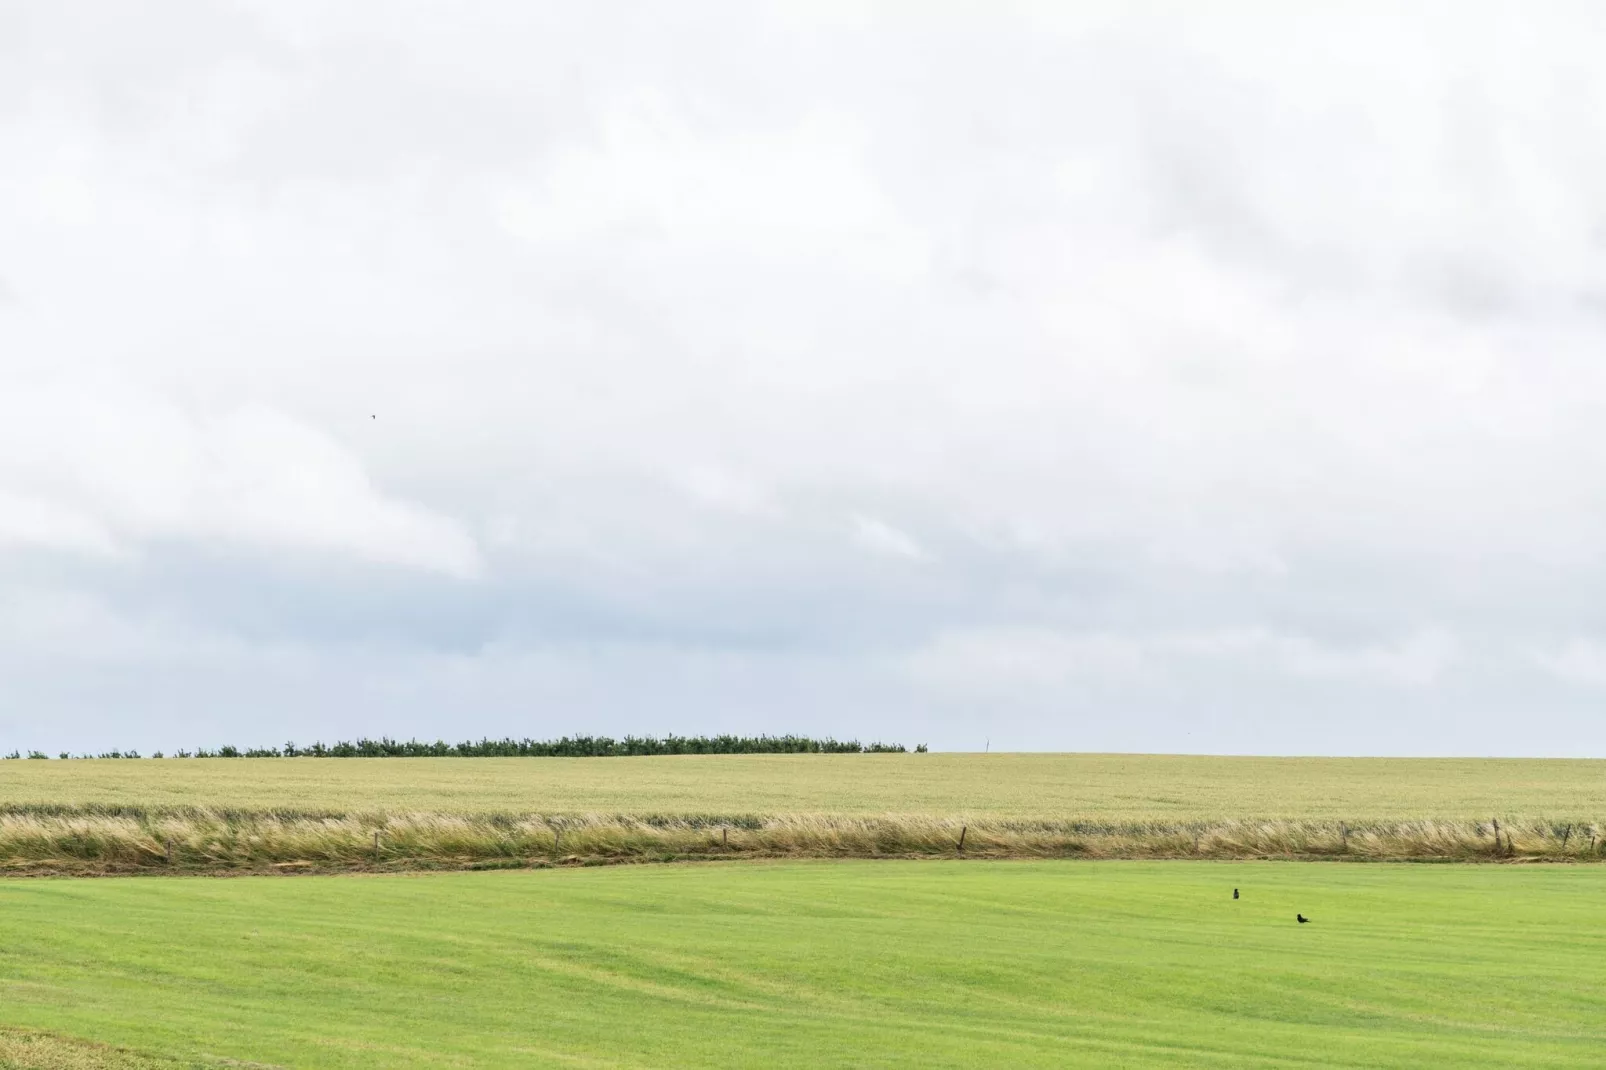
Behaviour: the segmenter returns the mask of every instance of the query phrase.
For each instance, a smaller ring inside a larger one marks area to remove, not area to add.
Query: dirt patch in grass
[[[261,1070],[280,1070],[270,1065],[217,1058],[175,1059],[46,1032],[0,1028],[0,1070],[196,1070],[200,1068],[249,1067]]]

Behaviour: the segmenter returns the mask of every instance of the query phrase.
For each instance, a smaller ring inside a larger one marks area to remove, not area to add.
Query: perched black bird
[[[1239,889],[1234,888],[1232,897],[1235,901],[1239,899]]]
[[[1296,912],[1296,919],[1299,924],[1304,924],[1309,922],[1311,920]]]

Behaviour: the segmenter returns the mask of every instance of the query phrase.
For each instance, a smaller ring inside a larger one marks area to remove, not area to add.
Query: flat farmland
[[[706,1066],[1597,1067],[1606,1037],[1606,868],[1591,866],[1358,866],[1285,863],[988,862],[956,864],[851,861],[723,864],[332,878],[0,880],[0,1025],[122,1045],[176,1062],[50,1062],[45,1048],[26,1067],[221,1065],[348,1067]]]
[[[1125,821],[1304,820],[1393,821],[1408,819],[1473,820],[1507,813],[1594,821],[1606,810],[1606,760],[1265,758],[1083,754],[813,754],[586,758],[18,760],[0,762],[0,807],[40,805],[227,808],[349,812],[699,814],[973,815],[978,817]]]

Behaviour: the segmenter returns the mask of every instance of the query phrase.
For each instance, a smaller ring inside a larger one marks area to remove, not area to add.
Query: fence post
[[[722,847],[728,847],[728,827],[722,826],[722,839],[721,843]]]
[[[965,837],[968,830],[968,826],[962,826],[961,835],[958,842],[957,850],[962,853],[964,848]]]
[[[1343,852],[1347,853],[1347,842],[1348,834],[1347,823],[1341,822],[1341,845]]]
[[[167,837],[165,844],[165,860],[167,865],[170,866],[173,864],[173,841],[171,837]]]
[[[376,861],[379,857],[380,849],[380,832],[377,828],[373,833],[373,849]]]

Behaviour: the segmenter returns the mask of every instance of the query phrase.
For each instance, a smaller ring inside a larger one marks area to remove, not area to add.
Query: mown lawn
[[[183,1058],[207,1055],[294,1067],[595,1066],[1598,1066],[1606,1037],[1606,868],[1292,863],[1095,863],[843,862],[664,866],[374,877],[0,881],[0,1025],[38,1028]]]

